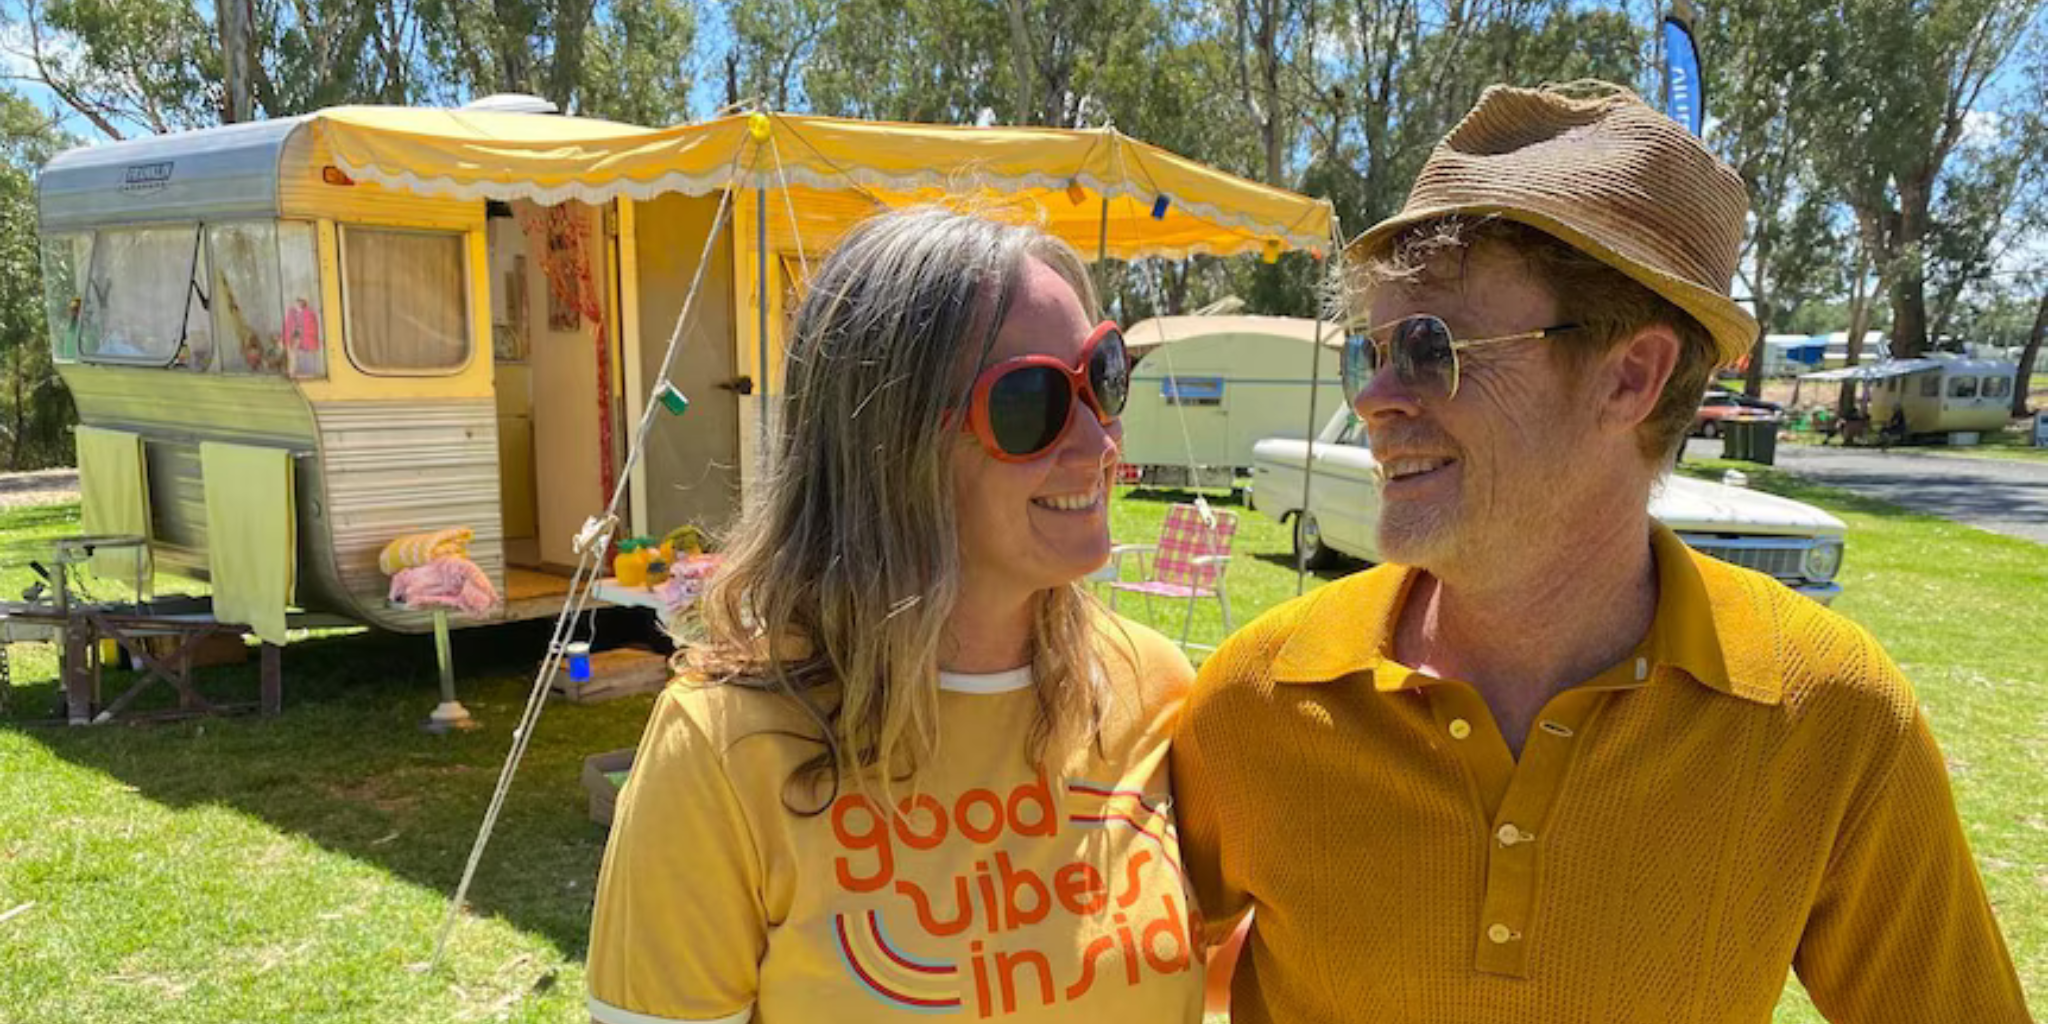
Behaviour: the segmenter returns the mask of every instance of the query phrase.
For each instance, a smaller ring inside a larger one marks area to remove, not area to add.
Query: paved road
[[[75,469],[54,469],[6,474],[0,474],[0,508],[61,503],[78,500],[77,473]]]
[[[1779,444],[1776,453],[1776,468],[1850,491],[1995,532],[2048,544],[2048,463],[1956,456],[1915,449],[1876,450]],[[1695,439],[1688,444],[1687,457],[1719,457],[1722,442]]]

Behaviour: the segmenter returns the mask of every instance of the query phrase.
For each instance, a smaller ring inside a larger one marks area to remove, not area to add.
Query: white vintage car
[[[1838,518],[1811,506],[1778,496],[1673,474],[1653,494],[1648,511],[1696,549],[1719,559],[1766,573],[1813,599],[1827,604],[1842,591],[1834,581],[1842,562],[1845,526]],[[1339,555],[1377,562],[1376,529],[1380,506],[1373,459],[1362,423],[1347,409],[1340,409],[1318,437],[1309,511],[1302,511],[1302,470],[1309,444],[1298,439],[1268,438],[1254,445],[1254,476],[1248,499],[1253,507],[1284,524],[1292,522],[1295,550],[1313,568],[1328,567]]]

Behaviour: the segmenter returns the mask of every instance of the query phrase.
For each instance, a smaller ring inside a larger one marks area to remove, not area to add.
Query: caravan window
[[[1978,381],[1976,377],[1968,376],[1957,376],[1950,379],[1949,398],[1964,399],[1976,397],[1978,389]]]
[[[284,371],[283,314],[279,296],[276,227],[273,221],[214,224],[208,227],[210,299],[216,345],[216,367],[224,374],[280,374]]]
[[[195,370],[212,368],[228,374],[285,374],[303,378],[325,376],[315,229],[311,223],[296,221],[251,221],[209,225],[206,255],[211,271],[200,276],[210,282],[209,297],[217,358],[210,363],[198,355],[200,344],[193,342]]]
[[[1218,406],[1222,404],[1225,385],[1224,377],[1166,377],[1162,383],[1162,398],[1167,406]]]
[[[1921,378],[1920,396],[1926,398],[1938,398],[1940,394],[1940,378],[1938,374],[1930,373]]]
[[[46,323],[50,336],[54,358],[61,361],[75,360],[78,355],[78,333],[87,281],[93,237],[89,231],[46,235],[41,243],[41,261]]]
[[[165,366],[179,355],[188,300],[194,291],[193,273],[198,249],[198,225],[101,231],[94,245],[92,264],[86,281],[77,334],[78,353],[87,361]]]
[[[471,359],[465,241],[461,233],[389,230],[347,226],[342,231],[343,297],[347,344],[351,359],[367,372],[416,375],[458,371]]]
[[[2011,397],[2012,379],[2000,376],[1988,376],[1983,379],[1981,396],[1988,399],[1999,399]]]
[[[326,377],[326,350],[323,342],[324,322],[316,226],[306,221],[282,221],[277,224],[277,251],[282,305],[284,310],[282,340],[292,376],[303,379]]]

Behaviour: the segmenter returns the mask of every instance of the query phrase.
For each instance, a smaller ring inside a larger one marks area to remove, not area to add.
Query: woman
[[[1166,734],[1191,672],[1181,653],[1153,632],[1107,615],[1079,582],[1108,558],[1107,506],[1129,373],[1119,332],[1094,320],[1092,285],[1074,250],[1033,230],[932,208],[886,215],[856,228],[818,272],[796,319],[772,463],[700,608],[706,639],[688,651],[686,676],[660,697],[620,804],[600,883],[589,958],[590,1012],[601,1023],[903,1021],[935,1012],[1018,1021],[1197,1021],[1201,987],[1167,795]]]

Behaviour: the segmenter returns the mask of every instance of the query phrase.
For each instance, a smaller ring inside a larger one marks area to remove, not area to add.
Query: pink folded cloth
[[[446,608],[474,615],[485,615],[497,606],[499,599],[491,582],[482,570],[467,558],[448,556],[434,559],[425,564],[403,569],[393,576],[389,596],[392,602],[418,608]]]

